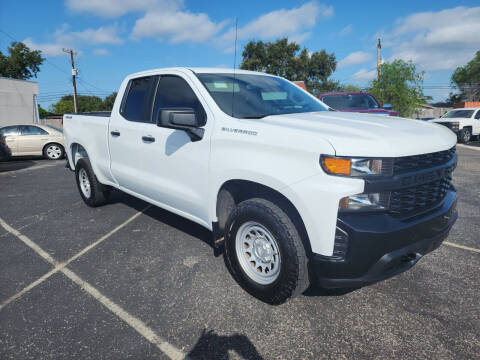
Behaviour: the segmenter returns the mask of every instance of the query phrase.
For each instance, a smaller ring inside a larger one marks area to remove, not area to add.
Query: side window
[[[204,109],[194,92],[185,80],[177,76],[164,75],[166,76],[161,76],[159,81],[154,106],[154,122],[158,117],[161,109],[172,108],[193,108],[201,125],[202,126],[206,124],[206,114]]]
[[[20,132],[17,126],[7,126],[9,127],[5,127],[1,129],[0,130],[0,135],[8,136],[11,135],[19,135],[20,133]]]
[[[121,111],[121,114],[128,120],[138,122],[150,122],[152,96],[157,77],[151,77],[146,77],[134,79],[131,80],[128,87],[128,92],[123,104]]]
[[[478,110],[475,116],[475,119],[480,119],[480,110]]]
[[[38,127],[34,126],[23,126],[22,125],[21,130],[22,135],[47,135],[48,133],[44,130]]]

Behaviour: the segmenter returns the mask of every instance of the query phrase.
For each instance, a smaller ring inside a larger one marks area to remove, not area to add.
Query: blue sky
[[[414,61],[420,70],[425,70],[425,94],[433,96],[435,100],[443,100],[448,96],[450,79],[453,69],[469,61],[480,47],[480,5],[478,1],[287,1],[245,1],[139,0],[63,0],[33,1],[1,0],[0,8],[0,51],[4,51],[13,38],[27,43],[30,47],[42,50],[47,59],[37,79],[40,91],[39,103],[46,108],[63,94],[71,92],[70,62],[62,47],[71,47],[77,51],[76,66],[80,70],[78,86],[79,93],[104,96],[117,89],[125,75],[145,69],[174,66],[233,67],[233,25],[238,16],[238,51],[240,55],[244,44],[252,39],[273,40],[286,36],[295,40],[310,51],[326,50],[335,54],[339,62],[337,70],[332,77],[342,83],[367,86],[375,74],[376,38],[381,37],[383,42],[382,57],[387,61],[396,58]]]

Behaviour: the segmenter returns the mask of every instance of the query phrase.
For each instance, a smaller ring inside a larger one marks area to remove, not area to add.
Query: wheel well
[[[82,145],[81,145],[77,143],[73,143],[71,146],[72,161],[74,166],[74,168],[76,164],[80,158],[88,158],[88,154]]]
[[[42,150],[42,152],[44,152],[46,148],[50,145],[54,144],[59,146],[64,150],[65,150],[63,145],[57,142],[51,141],[53,142],[50,142],[44,145],[44,146]]]
[[[271,201],[285,211],[295,225],[304,244],[305,249],[308,255],[312,253],[310,243],[306,229],[302,219],[298,211],[288,198],[276,190],[267,186],[255,182],[244,180],[230,180],[223,184],[218,193],[217,198],[216,210],[218,221],[215,227],[218,231],[217,237],[222,237],[225,230],[225,225],[229,216],[234,209],[240,202],[253,198],[262,198]]]

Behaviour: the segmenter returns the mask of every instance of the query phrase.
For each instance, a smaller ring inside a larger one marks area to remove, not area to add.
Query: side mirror
[[[193,108],[168,108],[160,110],[157,120],[157,126],[165,127],[170,128],[186,131],[192,141],[198,141],[202,139],[204,134],[204,129],[200,127],[199,121]]]
[[[392,110],[392,105],[387,103],[386,103],[384,104],[383,105],[383,109],[388,110]]]

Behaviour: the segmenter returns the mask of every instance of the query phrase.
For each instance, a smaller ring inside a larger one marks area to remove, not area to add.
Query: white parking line
[[[480,253],[480,249],[478,249],[458,244],[445,241],[444,240],[444,244],[449,246],[458,248],[466,250],[477,253]]]
[[[157,347],[161,351],[171,359],[175,360],[188,359],[187,355],[179,349],[169,343],[157,334],[143,322],[126,311],[120,306],[101,293],[94,287],[82,279],[75,273],[66,267],[69,264],[99,244],[119,230],[139,216],[151,206],[151,204],[144,209],[137,213],[108,233],[96,241],[79,252],[68,260],[62,263],[57,261],[29,238],[7,224],[4,220],[0,218],[0,225],[7,231],[15,236],[24,243],[35,251],[38,255],[55,267],[54,268],[19,292],[0,304],[0,311],[6,306],[46,280],[54,274],[58,272],[62,273],[79,286],[83,290],[98,301],[119,318],[130,326],[146,339]]]
[[[459,147],[472,150],[479,151],[480,151],[480,147],[470,146],[462,144],[457,144],[457,147]]]

